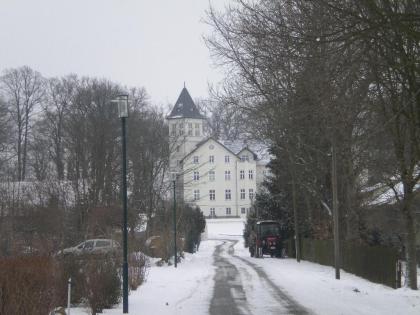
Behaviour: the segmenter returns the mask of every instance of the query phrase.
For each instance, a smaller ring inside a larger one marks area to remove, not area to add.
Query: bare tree
[[[25,180],[27,162],[29,135],[32,124],[34,110],[42,101],[45,93],[44,86],[44,80],[40,73],[35,71],[25,66],[20,68],[5,70],[0,79],[1,87],[13,122],[16,129],[16,143],[17,171],[16,178],[19,182]]]
[[[77,91],[78,80],[75,75],[70,75],[62,78],[53,78],[48,80],[47,85],[47,101],[43,107],[43,112],[45,128],[49,141],[49,148],[51,159],[55,165],[57,177],[60,181],[64,179],[65,169],[65,116],[73,102]]]

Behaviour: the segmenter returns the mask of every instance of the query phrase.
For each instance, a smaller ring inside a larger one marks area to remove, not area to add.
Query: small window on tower
[[[192,123],[188,123],[188,135],[191,136],[193,135],[193,124]]]
[[[195,125],[195,136],[200,136],[200,125],[201,124],[197,123]]]

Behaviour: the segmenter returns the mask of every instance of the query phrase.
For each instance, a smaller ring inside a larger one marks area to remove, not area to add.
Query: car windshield
[[[262,237],[274,235],[279,235],[280,233],[280,228],[278,224],[261,224],[261,235]]]
[[[91,250],[89,249],[93,249],[94,242],[92,241],[86,241],[85,244],[84,249]]]

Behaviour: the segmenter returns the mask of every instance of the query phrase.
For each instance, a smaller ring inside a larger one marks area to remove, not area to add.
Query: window
[[[199,179],[199,172],[198,171],[194,171],[193,175],[193,179],[194,181],[198,181]]]
[[[249,197],[252,201],[254,197],[254,193],[253,189],[249,189]]]
[[[242,155],[241,157],[241,161],[245,162],[244,161],[250,162],[249,161],[249,156],[247,155]]]
[[[240,170],[240,179],[244,179],[245,177],[245,171],[244,170]]]
[[[214,156],[212,155],[210,156],[209,157],[209,163],[212,164],[214,163]]]
[[[231,200],[231,191],[232,190],[228,189],[226,190],[225,191],[225,199],[227,200]]]
[[[197,123],[195,125],[195,136],[200,136],[200,125],[201,124]]]
[[[215,172],[216,171],[212,170],[210,171],[209,172],[209,181],[214,181],[215,179]]]
[[[241,214],[245,214],[246,212],[246,208],[242,207],[241,210]]]
[[[200,199],[200,191],[198,190],[194,190],[194,201],[196,201]]]
[[[211,217],[215,217],[215,208],[210,208],[210,215]]]
[[[191,136],[193,135],[193,124],[192,123],[188,123],[188,135]]]
[[[180,150],[180,146],[177,146],[176,149],[177,152],[181,151]]]
[[[170,127],[172,127],[171,130],[171,134],[172,136],[176,136],[176,128],[177,128],[176,124],[174,124]]]
[[[228,171],[225,171],[225,180],[227,180],[227,181],[231,180],[231,173],[228,169]]]
[[[231,208],[229,207],[227,208],[226,209],[226,215],[231,215]]]
[[[83,248],[85,250],[92,250],[94,246],[94,241],[86,241]]]
[[[183,135],[184,133],[184,125],[185,124],[181,123],[179,125],[179,135]]]
[[[249,180],[250,178],[252,181],[253,177],[253,170],[249,170],[249,174],[248,172],[249,176]]]
[[[215,190],[209,190],[209,196],[210,200],[215,200]]]
[[[96,242],[96,247],[110,247],[111,245],[110,241],[103,240],[99,240],[97,241]]]
[[[193,158],[193,162],[194,164],[198,164],[199,162],[199,157],[198,156],[194,156]]]
[[[245,199],[246,198],[245,195],[245,189],[241,189],[240,192],[240,199]]]
[[[228,156],[225,156],[225,163],[230,163],[230,156],[226,155]]]

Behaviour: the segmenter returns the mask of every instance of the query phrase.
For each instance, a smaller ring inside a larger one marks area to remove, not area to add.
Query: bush
[[[102,311],[102,309],[111,307],[119,302],[121,294],[121,278],[119,272],[121,265],[120,260],[111,255],[93,255],[91,256],[66,256],[62,258],[61,263],[62,275],[61,286],[66,287],[68,278],[72,278],[72,289],[71,300],[72,304],[78,304],[86,301],[91,309],[92,315]],[[64,299],[61,304],[65,303]]]
[[[129,257],[129,275],[128,273],[129,281],[129,287],[131,290],[135,290],[145,281],[148,267],[149,267],[149,262],[147,258],[143,253],[138,252],[136,253],[132,253]]]
[[[0,315],[29,315],[44,315],[49,313],[57,304],[62,293],[58,284],[59,274],[59,269],[57,265],[51,257],[42,257],[26,256],[24,257],[2,258],[0,261]]]
[[[84,287],[85,291],[85,296],[91,309],[92,315],[96,315],[96,312],[101,312],[105,308],[109,308],[116,304],[120,301],[121,291],[121,280],[118,271],[118,267],[113,259],[99,259],[95,257],[87,260],[83,270],[85,277]]]

